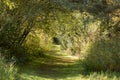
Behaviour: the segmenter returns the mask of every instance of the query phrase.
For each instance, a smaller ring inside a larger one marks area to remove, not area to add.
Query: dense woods
[[[101,80],[119,80],[120,78],[120,20],[120,0],[0,0],[0,80],[59,80],[73,80],[74,77],[77,80],[86,80],[88,79],[97,80],[97,76]],[[49,73],[53,69],[58,70],[52,73]],[[42,78],[43,74],[50,77]],[[61,72],[64,66],[65,69],[64,72]],[[29,73],[31,73],[33,74],[31,79]],[[76,74],[81,76],[73,77]],[[25,69],[22,71],[21,65]],[[36,72],[38,68],[40,73]],[[51,75],[58,74],[60,75],[54,76]],[[43,68],[43,70],[47,72],[41,72]],[[34,76],[39,76],[36,79]],[[69,76],[65,73],[67,71]],[[35,72],[32,73],[32,69]],[[67,67],[70,69],[66,69]],[[76,72],[73,68],[75,68]],[[26,74],[27,76],[23,75]],[[64,78],[68,77],[70,78]]]

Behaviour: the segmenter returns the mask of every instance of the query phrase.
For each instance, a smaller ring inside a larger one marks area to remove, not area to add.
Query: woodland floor
[[[19,75],[20,79],[18,80],[120,80],[120,74],[112,73],[114,74],[108,73],[110,72],[106,73],[97,73],[95,72],[91,73],[84,71],[84,68],[82,67],[81,60],[76,56],[72,56],[56,54],[52,54],[54,55],[42,58],[38,58],[40,57],[36,58],[36,56],[34,59],[32,56],[32,60],[34,61],[28,63],[25,65],[20,67],[20,70]]]

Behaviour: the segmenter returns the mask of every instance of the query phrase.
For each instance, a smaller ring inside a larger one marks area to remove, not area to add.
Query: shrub
[[[17,72],[17,69],[15,68],[15,66],[14,66],[14,62],[9,62],[8,64],[6,61],[3,57],[1,57],[1,55],[0,55],[0,80],[15,80],[15,77]],[[1,54],[1,53],[0,53]]]
[[[17,70],[14,66],[14,63],[8,63],[10,64],[6,63],[5,62],[4,58],[1,58],[0,56],[0,80],[15,80],[15,75],[16,77]]]
[[[84,66],[87,68],[85,69],[92,70],[109,70],[120,71],[120,41],[119,39],[115,39],[105,40],[101,39],[103,40],[99,40],[90,45],[88,50],[87,51],[87,55],[84,61]]]
[[[28,61],[29,61],[28,55],[25,47],[21,46],[15,46],[10,49],[10,53],[12,57],[14,56],[17,64],[24,64]]]

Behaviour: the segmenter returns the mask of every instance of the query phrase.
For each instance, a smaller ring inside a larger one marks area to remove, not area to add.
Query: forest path
[[[78,63],[79,59],[78,56],[63,55],[56,53],[54,53],[49,56],[42,58],[33,58],[32,57],[33,61],[28,63],[29,64],[24,65],[24,69],[23,67],[20,72],[22,80],[59,80],[59,79],[62,80],[66,80],[65,78],[71,77],[73,76],[77,76],[77,75],[82,73],[83,67],[82,69],[80,65],[82,64],[79,61]],[[32,77],[29,79],[30,75]],[[36,75],[36,79],[35,77]]]

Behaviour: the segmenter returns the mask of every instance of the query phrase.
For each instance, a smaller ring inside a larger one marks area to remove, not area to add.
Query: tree
[[[11,0],[2,0],[0,1],[2,5],[1,4],[0,15],[1,15],[0,20],[1,25],[0,29],[1,27],[0,33],[1,41],[0,46],[11,47],[11,45],[21,45],[25,39],[26,37],[34,26],[35,26],[36,19],[39,17],[40,17],[41,21],[44,16],[46,19],[49,14],[50,8],[52,7],[48,8],[49,4],[50,5],[52,6],[49,0],[41,0],[37,1],[29,0],[30,1],[26,0],[15,0],[17,1]]]

